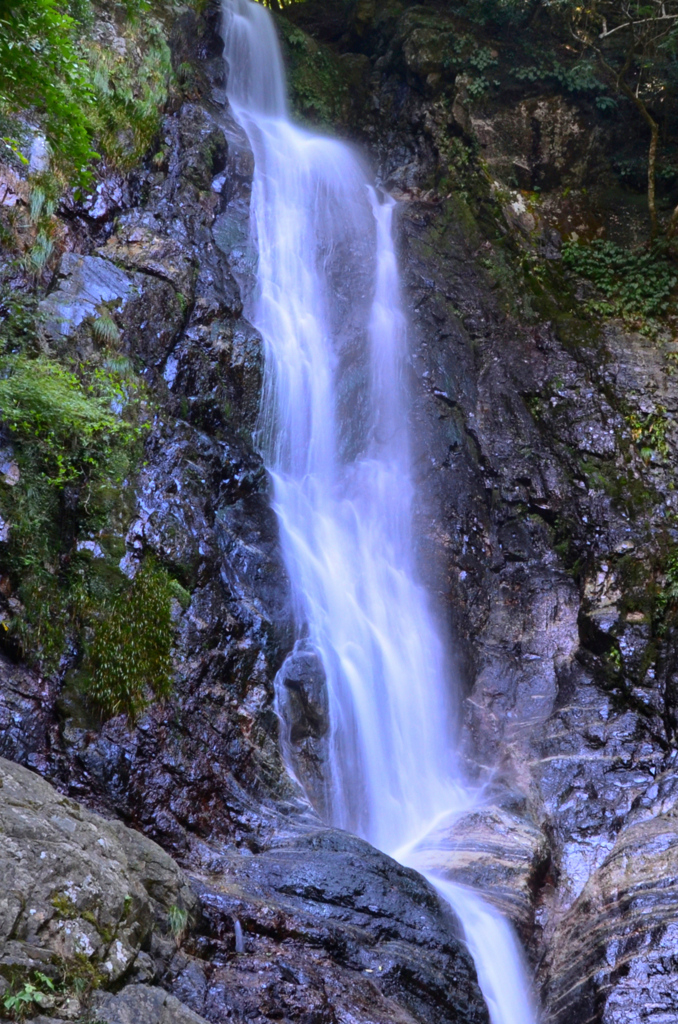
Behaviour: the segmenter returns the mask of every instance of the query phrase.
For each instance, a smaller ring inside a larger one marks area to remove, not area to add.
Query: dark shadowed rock
[[[458,927],[453,914],[427,882],[362,841],[338,830],[316,830],[280,838],[270,850],[249,857],[203,851],[202,876],[194,882],[204,910],[203,937],[196,940],[195,950],[211,950],[207,969],[181,952],[170,966],[171,989],[187,1004],[214,1022],[228,1018],[262,1021],[272,1019],[374,1022],[486,1022],[488,1015],[478,991],[473,963],[458,936]],[[242,928],[244,952],[235,954],[235,922]]]

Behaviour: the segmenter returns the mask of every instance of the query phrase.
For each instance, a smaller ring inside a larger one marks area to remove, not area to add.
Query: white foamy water
[[[454,756],[453,710],[444,649],[413,563],[412,498],[407,396],[403,382],[406,335],[392,235],[393,201],[376,193],[357,155],[346,144],[302,130],[288,119],[282,61],[270,13],[251,0],[224,0],[224,35],[230,104],[251,145],[255,160],[250,229],[258,251],[257,285],[246,313],[264,338],[266,363],[259,441],[272,479],[285,559],[292,583],[300,635],[319,654],[326,676],[330,726],[323,806],[331,823],[362,835],[378,847],[413,864],[417,856],[404,854],[442,818],[472,805],[475,797],[464,787]],[[451,901],[461,918],[494,1024],[531,1024],[526,983],[511,929],[477,897],[463,890]],[[498,961],[515,974],[515,1012],[509,1005],[509,986],[494,986],[492,971]]]

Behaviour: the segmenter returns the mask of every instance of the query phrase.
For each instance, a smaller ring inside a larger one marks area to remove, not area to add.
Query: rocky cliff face
[[[478,95],[457,40],[471,29],[430,6],[309,3],[281,22],[301,113],[332,123],[367,146],[381,180],[400,200],[398,237],[411,330],[411,382],[417,449],[419,559],[455,649],[464,718],[459,738],[471,775],[488,783],[489,807],[455,824],[436,870],[480,889],[515,922],[537,973],[548,1021],[664,1022],[676,1014],[676,851],[673,792],[676,709],[675,345],[661,329],[652,338],[626,322],[586,312],[591,287],[563,272],[560,246],[571,231],[633,239],[642,228],[634,199],[609,206],[615,127],[586,105],[541,84]],[[19,865],[35,857],[34,835],[56,816],[74,822],[75,846],[35,897],[39,917],[9,914],[0,972],[11,983],[79,954],[104,978],[96,1016],[112,1022],[163,1018],[343,1021],[484,1021],[487,1015],[453,919],[423,880],[351,837],[324,828],[285,776],[280,759],[272,680],[296,637],[264,471],[252,441],[261,381],[261,343],[241,311],[254,257],[246,240],[251,157],[225,105],[216,10],[200,17],[184,11],[171,29],[175,66],[196,68],[192,87],[166,113],[157,153],[129,174],[103,173],[94,197],[60,209],[65,241],[41,281],[47,347],[81,361],[98,359],[91,317],[112,318],[123,354],[133,362],[152,407],[142,463],[124,484],[118,524],[63,539],[61,559],[86,558],[86,574],[133,573],[150,552],[180,585],[173,606],[174,693],[130,722],[122,715],[101,723],[80,686],[83,641],[72,637],[54,670],[29,661],[8,639],[0,668],[0,754],[48,778],[64,793],[137,829],[93,819],[21,769],[7,764],[0,809],[38,788],[30,812],[41,820],[13,836]],[[288,687],[299,760],[314,772],[325,726],[318,677],[301,666]],[[165,856],[140,831],[179,859],[190,880],[166,857],[161,896],[143,874]],[[16,578],[7,570],[0,587],[7,614],[19,615]],[[4,202],[28,205],[28,187],[15,168]],[[171,905],[187,910],[192,920],[178,943],[168,923]],[[99,834],[119,852],[90,864]],[[112,927],[123,952],[106,975]],[[7,888],[24,892],[38,865]],[[72,1017],[65,995],[48,1013]],[[14,487],[10,450],[2,486]],[[81,899],[80,874],[95,879]]]

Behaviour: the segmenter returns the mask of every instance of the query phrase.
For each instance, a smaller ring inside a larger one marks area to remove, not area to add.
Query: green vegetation
[[[671,92],[675,94],[678,83],[676,59],[678,52],[678,0],[632,0],[621,5],[615,0],[593,0],[584,6],[573,0],[560,0],[560,8],[565,11],[572,37],[578,40],[582,55],[590,55],[595,62],[601,77],[628,100],[647,127],[650,136],[647,161],[647,198],[652,238],[656,237],[660,228],[656,199],[657,162],[661,134],[658,114]],[[678,205],[669,220],[666,229],[667,237],[672,237],[678,227]]]
[[[512,74],[517,80],[527,82],[545,82],[560,87],[563,91],[573,94],[592,94],[599,109],[610,109],[616,107],[616,100],[607,93],[607,85],[600,79],[594,60],[585,57],[570,66],[565,65],[553,54],[546,53],[537,56],[534,64],[522,65],[513,69]]]
[[[656,617],[658,623],[657,632],[661,635],[666,631],[667,618],[671,610],[675,611],[678,607],[678,550],[673,549],[668,555],[664,571],[664,577],[665,581],[657,596]]]
[[[5,1018],[21,1022],[27,1017],[61,1006],[69,997],[75,997],[86,1004],[89,996],[95,989],[103,987],[107,979],[96,962],[83,953],[78,953],[67,959],[53,954],[49,968],[51,976],[41,971],[20,968],[10,968],[10,984],[0,1003],[2,1014]],[[93,915],[81,915],[88,919]],[[81,1020],[91,1018],[83,1016]]]
[[[45,133],[55,153],[69,172],[82,180],[87,180],[89,162],[95,155],[91,145],[91,129],[88,116],[93,104],[93,92],[86,64],[78,49],[77,36],[79,25],[53,0],[4,0],[0,5],[0,109],[6,114],[32,107],[42,116]],[[4,136],[2,142],[7,149],[18,152],[19,142],[10,136]]]
[[[55,990],[54,982],[42,972],[35,971],[33,981],[25,980],[17,987],[11,986],[8,992],[3,999],[3,1008],[12,1018],[21,1021],[30,1013],[35,1012],[35,1008],[43,1007],[48,1001]]]
[[[646,461],[650,461],[653,457],[658,456],[662,459],[668,459],[670,452],[670,446],[666,435],[668,424],[668,415],[665,406],[658,406],[656,412],[641,416],[635,412],[630,413],[626,418],[634,441],[638,447],[641,455]]]
[[[289,86],[293,105],[303,118],[315,124],[330,125],[340,117],[348,97],[347,86],[341,74],[336,60],[331,52],[284,19],[280,19],[279,23],[288,58]]]
[[[0,0],[0,149],[26,163],[21,148],[26,139],[16,115],[29,110],[47,137],[55,166],[69,181],[86,186],[92,183],[92,162],[100,153],[123,170],[132,167],[149,148],[157,134],[172,77],[171,59],[164,29],[158,16],[173,7],[171,0],[127,0],[121,7],[126,16],[121,47],[113,49],[90,37],[95,15],[90,0],[72,0],[68,3],[55,0]]]
[[[169,909],[168,918],[170,929],[179,948],[187,931],[188,923],[188,912],[176,905],[172,905]]]
[[[103,369],[93,369],[84,380],[47,357],[8,356],[0,359],[0,415],[4,424],[16,438],[24,453],[30,447],[32,460],[39,474],[51,487],[62,488],[67,484],[90,477],[93,471],[113,457],[116,448],[127,444],[139,434],[137,428],[114,414],[110,409],[114,402],[126,403],[128,395],[118,376]]]
[[[566,242],[562,251],[564,265],[574,273],[591,281],[604,298],[587,303],[591,310],[605,316],[618,316],[630,319],[648,319],[662,316],[669,310],[672,294],[678,281],[675,265],[663,249],[657,247],[637,249],[623,248],[609,241],[596,240],[588,244],[575,242]]]
[[[88,695],[105,717],[124,713],[133,721],[149,702],[149,694],[161,699],[170,696],[172,683],[171,645],[172,641],[171,608],[172,589],[168,573],[151,559],[147,557],[128,589],[119,594],[106,616],[97,624],[89,661]]]
[[[148,16],[128,27],[128,42],[126,51],[122,54],[93,43],[89,60],[92,86],[96,102],[90,114],[91,128],[99,148],[113,164],[127,171],[139,162],[152,144],[159,130],[162,111],[166,102],[172,74],[171,57],[162,26],[157,19]]]
[[[0,551],[0,569],[9,601],[0,617],[0,638],[10,649],[51,672],[56,666],[69,636],[79,636],[97,616],[111,593],[116,593],[126,581],[117,566],[122,535],[130,512],[123,482],[132,480],[140,463],[146,429],[143,384],[126,366],[119,366],[115,351],[101,352],[102,365],[71,366],[46,355],[34,298],[16,293],[11,297],[0,294],[0,354],[0,418],[5,436],[0,463],[0,513],[8,531]],[[95,546],[95,537],[104,557],[93,559],[86,545]]]
[[[51,902],[56,911],[58,916],[63,919],[68,920],[77,918],[79,914],[77,906],[67,894],[60,892],[56,892],[52,897]]]

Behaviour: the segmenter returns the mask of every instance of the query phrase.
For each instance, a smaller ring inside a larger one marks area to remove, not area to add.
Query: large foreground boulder
[[[67,1018],[78,1016],[88,1005],[92,990],[120,984],[127,980],[152,980],[159,969],[149,951],[196,913],[197,901],[182,870],[157,844],[117,821],[108,821],[56,792],[47,782],[23,767],[0,758],[0,879],[0,992],[5,1010],[16,1010],[11,997],[35,990],[27,1006]]]

